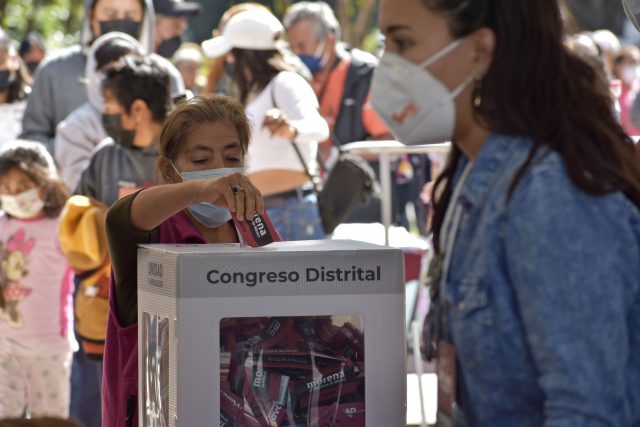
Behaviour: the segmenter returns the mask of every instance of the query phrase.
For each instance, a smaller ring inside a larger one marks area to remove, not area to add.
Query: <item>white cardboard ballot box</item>
[[[406,373],[403,257],[401,250],[352,241],[277,242],[262,248],[245,248],[236,244],[196,245],[159,244],[141,246],[138,251],[139,385],[139,426],[299,427],[315,425],[334,426],[401,427],[405,422],[406,394]]]

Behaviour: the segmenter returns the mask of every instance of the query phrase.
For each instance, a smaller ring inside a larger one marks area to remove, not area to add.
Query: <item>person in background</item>
[[[138,190],[155,184],[154,168],[158,153],[158,140],[163,121],[172,109],[172,102],[169,87],[169,74],[157,61],[150,57],[127,56],[122,59],[124,65],[107,70],[105,79],[102,84],[102,89],[104,102],[102,120],[105,129],[109,137],[98,146],[89,164],[82,174],[75,192],[89,197],[110,206],[122,197]]]
[[[89,101],[74,111],[58,125],[55,138],[54,151],[56,160],[60,166],[63,178],[71,190],[75,189],[82,172],[86,167],[96,146],[105,139],[107,135],[102,123],[103,102],[101,85],[106,69],[112,66],[121,57],[128,53],[134,53],[138,55],[145,55],[146,51],[136,40],[126,34],[118,32],[110,32],[99,38],[93,43],[89,51],[84,81],[86,85]],[[152,52],[149,56],[169,73],[171,81],[171,93],[173,98],[180,98],[187,95],[182,78],[178,70],[166,59]]]
[[[20,134],[22,117],[26,106],[26,100],[30,92],[30,88],[29,84],[31,80],[16,51],[14,43],[3,29],[0,27],[0,146],[5,143],[14,139]]]
[[[181,0],[153,0],[153,4],[156,15],[154,46],[154,52],[168,59],[172,58],[183,42],[182,36],[188,27],[188,18],[196,17],[201,11],[202,7],[199,3],[191,2],[185,2]]]
[[[233,64],[228,61],[226,55],[211,59],[207,81],[204,92],[230,96],[238,98],[238,89],[234,85],[232,78],[233,70]],[[214,29],[212,32],[213,37],[219,36],[227,22],[235,15],[241,12],[258,8],[271,14],[270,9],[261,4],[253,2],[237,3],[225,11],[219,22],[218,28]],[[302,62],[297,55],[292,53],[287,43],[283,41],[279,41],[281,44],[279,50],[283,57],[284,61],[306,80],[311,83],[312,76],[309,70]]]
[[[321,160],[330,164],[332,158],[337,152],[331,148],[351,142],[369,139],[392,139],[387,128],[372,109],[369,100],[371,79],[378,60],[372,55],[358,49],[351,49],[341,42],[341,30],[340,25],[331,7],[324,2],[303,1],[294,4],[288,9],[283,19],[291,49],[309,69],[313,76],[312,86],[319,100],[321,114],[329,125],[331,137],[321,143],[319,148]]]
[[[59,215],[69,194],[64,185],[59,179],[52,159],[43,146],[37,142],[15,141],[4,145],[0,150],[0,418],[21,418],[27,414],[32,418],[45,416],[67,418],[69,413],[70,386],[69,381],[71,365],[73,316],[72,311],[72,299],[73,285],[70,270],[60,247],[58,236]]]
[[[155,184],[154,166],[158,156],[157,143],[162,122],[171,108],[172,101],[170,96],[168,72],[152,57],[129,56],[122,58],[122,67],[108,69],[102,86],[104,103],[103,112],[103,123],[109,137],[97,147],[88,166],[83,172],[75,193],[91,198],[97,207],[111,205],[121,198],[140,188]],[[91,354],[87,351],[79,351],[76,358],[83,381],[77,390],[85,395],[84,409],[79,415],[101,425],[101,410],[102,356],[98,349],[93,349]],[[95,306],[104,309],[97,325],[89,342],[103,346],[107,319],[107,302],[100,298],[104,293],[98,292]],[[104,277],[95,277],[93,281],[100,286],[109,282],[109,267],[97,271]],[[106,236],[95,236],[104,229],[91,229],[83,239],[104,240]],[[78,288],[85,289],[84,284],[77,280]]]
[[[126,55],[133,54],[144,56],[144,50],[137,40],[126,34],[118,32],[112,32],[99,37],[92,45],[89,52],[85,76],[89,101],[74,111],[64,120],[59,124],[56,134],[54,154],[61,171],[61,176],[69,189],[75,189],[80,179],[81,174],[88,165],[96,146],[108,137],[102,123],[102,116],[104,100],[101,87],[104,76],[108,69],[123,65],[119,60]]]
[[[612,75],[606,61],[607,56],[603,52],[600,47],[596,42],[594,38],[594,33],[586,32],[583,32],[565,37],[565,44],[569,50],[588,63],[595,69],[602,81],[609,86],[613,98],[614,107],[617,115],[620,116],[620,106],[618,101],[621,91],[621,82]]]
[[[372,108],[369,101],[371,80],[378,61],[376,57],[359,49],[351,48],[341,42],[341,27],[333,11],[327,3],[320,1],[302,1],[292,5],[286,12],[283,20],[291,48],[313,74],[312,86],[320,104],[320,112],[329,125],[331,137],[319,144],[319,159],[325,170],[330,170],[338,155],[338,148],[347,143],[372,139],[389,140],[394,138]],[[393,184],[392,194],[394,199],[392,219],[395,224],[407,227],[406,204],[411,201],[420,211],[419,193],[426,177],[423,171],[430,169],[429,158],[425,155],[410,156],[402,155],[395,160],[391,179]],[[362,223],[381,222],[381,209],[379,199],[373,198],[367,203],[358,207],[345,222],[350,223],[358,222]],[[381,175],[377,156],[364,155],[378,177]],[[418,211],[419,218],[424,215]]]
[[[617,36],[609,30],[601,29],[592,33],[591,37],[598,48],[600,56],[605,66],[606,72],[609,79],[613,79],[612,71],[614,67],[614,61],[615,55],[621,50],[621,45]]]
[[[81,31],[81,43],[67,48],[59,54],[50,56],[40,65],[32,90],[32,95],[28,101],[22,124],[22,138],[43,142],[52,153],[57,125],[71,112],[88,101],[86,86],[81,84],[86,68],[86,55],[91,44],[100,36],[109,32],[118,31],[128,34],[137,39],[148,53],[153,50],[153,26],[154,18],[151,0],[84,0],[85,13]]]
[[[43,38],[39,33],[32,31],[27,34],[20,44],[18,52],[28,70],[31,77],[33,77],[38,66],[44,59],[46,55],[46,47]]]
[[[621,88],[618,100],[620,107],[620,120],[625,131],[631,136],[640,136],[640,127],[636,127],[632,120],[632,109],[640,87],[640,49],[632,44],[621,49],[614,59],[613,76],[621,81]]]
[[[118,60],[124,56],[133,53],[140,55],[145,52],[139,43],[131,36],[118,32],[110,32],[98,38],[92,45],[88,54],[86,80],[89,102],[75,110],[59,125],[56,135],[55,158],[60,166],[62,178],[69,189],[76,189],[82,172],[88,165],[95,147],[107,137],[101,121],[103,99],[100,88],[104,74],[109,67],[116,66]],[[75,286],[76,285],[75,301],[76,327],[75,332],[80,345],[79,350],[73,355],[72,390],[72,401],[71,414],[75,418],[90,426],[100,425],[100,396],[102,359],[99,331],[104,331],[106,320],[106,299],[104,306],[104,315],[100,310],[100,300],[92,300],[91,317],[83,316],[82,303],[89,298],[99,298],[101,294],[92,295],[83,288],[83,283],[94,279],[99,284],[99,276],[83,273],[69,257],[71,266],[76,270]],[[66,215],[63,217],[62,228],[69,222]],[[93,335],[88,339],[86,330],[92,331]],[[68,236],[61,236],[63,243],[68,240]],[[67,214],[74,211],[68,207]],[[85,242],[89,239],[77,239]]]
[[[204,93],[234,96],[232,85],[232,64],[226,61],[225,55],[214,58],[210,58],[209,74],[207,80],[207,85],[205,86]],[[220,19],[218,26],[212,32],[212,36],[216,37],[220,35],[224,27],[231,17],[241,12],[251,10],[256,8],[260,8],[267,12],[271,12],[267,7],[261,4],[253,2],[245,2],[233,6],[226,10]]]
[[[203,87],[198,83],[200,69],[202,65],[203,57],[200,46],[196,44],[185,43],[178,50],[173,57],[173,61],[175,66],[181,74],[185,85],[185,89],[196,95],[203,91]]]
[[[109,210],[106,221],[109,249],[112,261],[112,273],[109,321],[107,329],[103,383],[103,426],[123,425],[124,416],[136,427],[139,417],[136,404],[138,395],[137,347],[137,262],[135,254],[140,243],[183,243],[194,244],[217,243],[236,243],[240,240],[231,215],[241,221],[252,219],[255,213],[264,214],[264,205],[259,191],[243,173],[251,134],[251,128],[242,106],[226,97],[199,96],[180,103],[164,123],[160,138],[160,156],[157,166],[165,184],[145,189],[121,199]]]
[[[312,191],[310,179],[305,170],[305,165],[312,174],[316,165],[317,141],[326,139],[329,134],[327,123],[318,112],[317,100],[308,82],[293,70],[285,61],[278,42],[284,29],[276,17],[261,7],[235,14],[225,25],[221,35],[202,43],[205,54],[211,57],[225,56],[228,63],[233,64],[233,81],[239,91],[239,97],[254,128],[253,140],[248,155],[249,175],[252,181],[265,197],[265,204],[273,224],[285,240],[300,240],[324,238],[316,197]],[[300,150],[302,161],[295,150],[294,145]]]
[[[640,295],[640,157],[614,115],[608,86],[591,66],[566,48],[560,8],[557,0],[381,0],[379,25],[386,36],[386,48],[372,84],[372,104],[399,140],[411,145],[430,144],[449,138],[453,144],[447,166],[434,186],[433,242],[436,250],[429,274],[432,293],[428,353],[437,359],[439,423],[458,426],[640,426]]]

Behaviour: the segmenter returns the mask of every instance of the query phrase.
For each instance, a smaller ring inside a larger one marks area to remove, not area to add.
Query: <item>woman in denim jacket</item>
[[[439,422],[475,426],[640,426],[640,163],[632,142],[614,118],[613,105],[607,86],[591,67],[564,48],[561,14],[556,0],[381,0],[381,27],[386,36],[386,49],[373,83],[372,103],[401,142],[422,144],[451,139],[454,145],[445,171],[435,184],[433,229],[436,254],[430,275],[435,298],[430,336],[439,376]]]

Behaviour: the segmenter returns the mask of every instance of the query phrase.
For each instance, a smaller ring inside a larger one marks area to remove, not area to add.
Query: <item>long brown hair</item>
[[[293,68],[287,64],[283,57],[281,52],[277,50],[251,50],[234,48],[232,52],[235,62],[233,80],[238,86],[240,93],[240,102],[246,106],[248,96],[251,91],[262,91],[276,75],[283,71],[293,71]],[[246,70],[249,70],[252,79],[247,78]]]
[[[220,81],[225,73],[224,64],[226,59],[226,55],[223,56],[212,58],[209,69],[209,74],[207,79],[207,83],[204,89],[203,93],[214,93],[216,90]],[[226,24],[232,17],[241,12],[256,9],[261,9],[270,12],[270,9],[260,3],[250,2],[246,2],[232,6],[228,9],[225,12],[221,18],[217,29],[213,30],[213,37],[218,36],[224,28]]]
[[[512,136],[530,136],[534,142],[526,161],[516,174],[510,189],[510,196],[531,165],[538,150],[545,147],[562,155],[570,179],[581,190],[597,196],[619,191],[625,194],[635,205],[640,206],[640,162],[632,141],[625,133],[614,115],[613,104],[609,89],[592,67],[572,53],[563,44],[564,28],[557,0],[421,0],[427,8],[445,18],[451,34],[455,37],[463,37],[482,27],[490,28],[495,33],[496,43],[492,64],[477,89],[483,103],[476,110],[477,120],[493,131]],[[446,167],[435,183],[432,198],[435,202],[433,221],[434,243],[438,251],[439,234],[452,191],[452,177],[462,152],[454,146]]]

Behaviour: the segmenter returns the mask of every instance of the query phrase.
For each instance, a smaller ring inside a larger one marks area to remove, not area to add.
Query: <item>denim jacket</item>
[[[597,198],[582,191],[571,182],[561,156],[554,152],[541,153],[509,198],[508,194],[514,175],[526,160],[532,140],[495,135],[489,137],[475,161],[458,199],[463,209],[443,294],[448,310],[446,335],[452,338],[458,357],[458,404],[463,414],[455,423],[462,426],[640,426],[640,214],[638,209],[620,192]],[[463,158],[458,171],[467,163]]]

